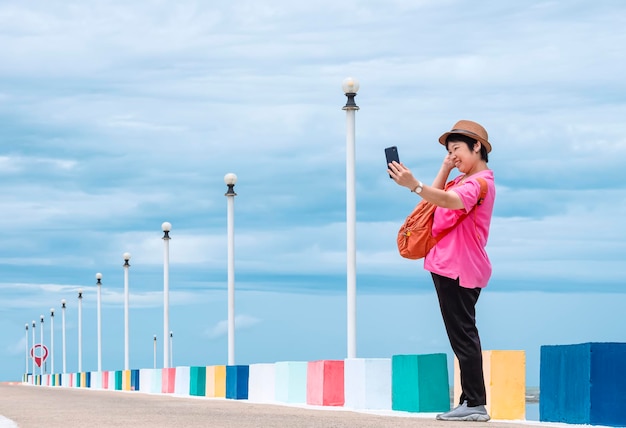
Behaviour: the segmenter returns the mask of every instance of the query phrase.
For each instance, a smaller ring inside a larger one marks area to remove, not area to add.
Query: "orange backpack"
[[[446,229],[434,238],[432,235],[432,228],[436,206],[435,204],[422,200],[407,218],[398,233],[397,240],[398,249],[402,257],[415,260],[425,257],[432,248],[473,211],[475,207],[481,205],[488,191],[487,182],[482,178],[477,178],[481,191],[476,206],[471,210],[458,218],[455,224]],[[454,183],[451,181],[446,185],[445,190],[451,187]]]

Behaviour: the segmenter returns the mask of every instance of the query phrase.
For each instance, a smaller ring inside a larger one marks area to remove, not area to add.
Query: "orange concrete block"
[[[526,375],[525,352],[514,350],[489,350],[483,352],[483,369],[487,398],[486,408],[492,419],[498,420],[525,420],[525,402],[526,386],[525,379]],[[458,404],[461,392],[458,360],[454,358],[454,407]]]

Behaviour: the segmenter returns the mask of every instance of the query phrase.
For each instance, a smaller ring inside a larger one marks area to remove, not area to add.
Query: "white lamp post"
[[[79,288],[78,293],[78,372],[82,374],[82,306],[83,290]]]
[[[163,364],[164,368],[170,368],[168,335],[169,329],[169,244],[170,238],[169,233],[172,227],[171,223],[165,221],[161,226],[164,233],[163,239],[164,243],[164,306],[163,329]]]
[[[169,356],[170,364],[172,367],[173,363],[173,333],[171,330],[169,333]]]
[[[153,337],[153,368],[156,369],[157,365],[157,356],[156,358],[157,350],[157,337],[155,334]]]
[[[102,372],[102,342],[101,319],[101,282],[102,276],[101,272],[96,274],[97,284],[97,336],[98,368],[98,372]]]
[[[229,173],[224,176],[224,181],[227,186],[227,191],[225,195],[227,198],[227,229],[228,245],[227,249],[228,253],[228,365],[235,365],[235,319],[234,268],[234,197],[237,195],[233,189],[237,181],[237,176],[233,173]]]
[[[66,335],[65,320],[66,304],[66,300],[62,298],[61,304],[62,302],[62,355],[63,369],[63,373],[67,373],[66,366]]]
[[[25,363],[26,363],[25,368],[25,374],[28,374],[29,368],[29,347],[28,328],[29,326],[27,322],[25,325],[25,351],[26,351],[25,356],[26,356]]]
[[[42,354],[41,365],[41,374],[43,375],[45,372],[45,362],[43,358],[44,352],[43,354],[44,338],[44,316],[40,314],[40,330],[41,346],[40,350],[42,351],[41,356]]]
[[[50,356],[51,360],[50,373],[52,374],[56,373],[54,371],[54,308],[50,308],[50,316],[51,320],[50,325],[50,337],[51,335],[50,344]]]
[[[127,252],[123,254],[123,258],[125,262],[123,266],[124,270],[124,340],[124,356],[124,364],[125,370],[129,370],[129,286],[128,282],[129,278],[129,268],[130,266],[129,261],[131,257],[130,253]]]
[[[356,104],[354,99],[359,88],[359,84],[356,79],[349,77],[342,82],[342,88],[347,98],[346,104],[342,109],[346,111],[347,138],[346,143],[346,215],[347,237],[347,358],[356,358],[356,190],[355,167],[355,112],[360,109]]]
[[[32,355],[32,367],[33,379],[33,383],[35,383],[35,377],[34,379],[36,367],[35,366],[35,335],[36,323],[33,319],[32,324],[32,345],[33,343],[32,350],[33,354]]]

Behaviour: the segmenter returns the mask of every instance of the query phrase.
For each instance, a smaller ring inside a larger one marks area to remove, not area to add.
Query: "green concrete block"
[[[190,367],[190,389],[189,394],[195,396],[206,396],[206,366],[201,367]]]
[[[119,370],[117,371],[115,371],[115,390],[122,390],[123,372]]]
[[[437,354],[411,355],[392,355],[392,409],[411,412],[445,412],[450,410],[450,389],[448,376],[447,357],[444,353]]]

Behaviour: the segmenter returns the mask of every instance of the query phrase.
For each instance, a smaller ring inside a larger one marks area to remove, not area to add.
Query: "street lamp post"
[[[56,373],[54,371],[54,308],[50,308],[50,319],[51,317],[50,326],[50,337],[51,335],[50,344],[50,355],[51,359],[50,372],[52,374]]]
[[[156,357],[157,351],[157,337],[155,334],[153,337],[153,368],[156,369],[157,365],[157,355]]]
[[[66,331],[65,324],[66,326],[65,320],[66,304],[66,300],[62,298],[61,304],[62,302],[62,355],[63,371],[64,375],[67,372],[66,367]]]
[[[43,358],[44,352],[43,354],[44,340],[44,316],[40,314],[40,336],[41,346],[40,350],[42,351],[41,367],[41,374],[43,375],[45,372],[45,361]]]
[[[173,333],[171,330],[169,333],[169,356],[170,366],[173,366]]]
[[[224,176],[224,181],[227,186],[227,191],[225,195],[227,198],[227,238],[228,242],[227,246],[228,256],[228,365],[235,365],[235,320],[234,265],[234,197],[237,195],[233,189],[237,181],[237,176],[233,173],[229,173]]]
[[[124,364],[125,370],[129,370],[129,283],[128,285],[129,277],[129,268],[130,266],[129,261],[131,257],[130,253],[127,252],[123,254],[124,264],[123,266],[124,270],[124,340],[124,351],[125,349],[124,358]]]
[[[356,190],[355,167],[355,112],[360,109],[356,104],[354,99],[359,88],[359,82],[355,79],[348,77],[342,83],[342,88],[347,98],[346,104],[342,109],[346,111],[346,128],[347,132],[346,145],[346,216],[347,238],[347,358],[356,358]]]
[[[25,355],[26,356],[25,361],[26,365],[25,366],[25,374],[28,374],[29,368],[29,347],[28,328],[29,326],[27,322],[25,325],[25,352],[26,350]]]
[[[82,374],[82,308],[83,290],[79,288],[78,293],[78,372]]]
[[[164,297],[163,338],[163,364],[164,368],[170,368],[168,335],[169,329],[169,245],[170,237],[169,233],[171,230],[172,225],[168,222],[164,222],[161,226],[164,233],[163,239],[164,243]]]
[[[35,383],[35,369],[36,371],[35,364],[35,335],[36,323],[34,319],[32,322],[32,345],[33,343],[32,350],[32,367],[33,379],[33,383]]]
[[[96,274],[97,284],[97,336],[98,368],[98,372],[102,372],[102,340],[101,317],[101,282],[102,276],[101,272]]]

